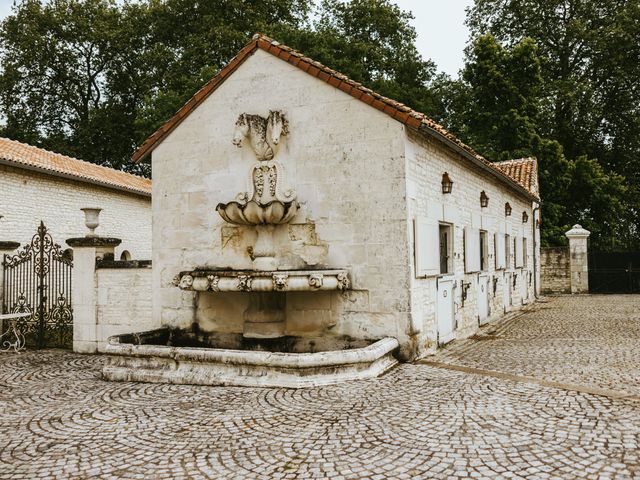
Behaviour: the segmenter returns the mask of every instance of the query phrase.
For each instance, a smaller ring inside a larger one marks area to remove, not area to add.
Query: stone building
[[[65,240],[85,232],[84,217],[79,208],[90,207],[102,207],[98,234],[106,232],[123,240],[115,252],[117,258],[151,259],[151,180],[79,160],[4,138],[0,138],[0,219],[0,237],[25,244],[30,242],[42,220],[56,242],[66,247]]]
[[[432,352],[438,345],[473,334],[480,325],[534,300],[539,283],[538,178],[535,158],[491,163],[424,115],[372,91],[334,71],[266,37],[257,35],[217,76],[205,85],[180,111],[145,142],[133,157],[136,161],[152,155],[153,177],[153,324],[187,328],[195,322],[201,331],[262,336],[288,336],[336,339],[376,339],[393,336],[399,340],[401,358],[410,359]],[[250,325],[255,311],[269,312],[268,306],[251,304],[259,279],[269,280],[259,288],[282,291],[282,317],[264,320],[269,326]],[[199,270],[218,273],[195,279],[186,273]],[[305,271],[309,285],[294,284]],[[296,290],[310,287],[317,287],[313,294]]]

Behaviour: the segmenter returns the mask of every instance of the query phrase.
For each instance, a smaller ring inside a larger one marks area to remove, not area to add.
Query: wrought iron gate
[[[640,252],[605,252],[589,251],[589,291],[593,293],[640,293]]]
[[[17,253],[5,256],[3,260],[4,269],[3,294],[4,301],[2,307],[4,313],[16,313],[29,312],[32,316],[21,319],[17,322],[18,330],[25,336],[27,345],[39,347],[71,348],[73,337],[73,319],[71,294],[72,260],[53,240],[42,221],[30,244],[20,248]],[[2,331],[6,331],[9,325],[2,325]]]

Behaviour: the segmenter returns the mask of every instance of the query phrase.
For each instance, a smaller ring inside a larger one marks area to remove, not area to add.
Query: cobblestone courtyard
[[[0,355],[0,479],[71,478],[300,478],[358,478],[640,478],[640,411],[638,369],[640,362],[640,297],[634,296],[553,297],[518,318],[485,329],[476,339],[458,342],[428,361],[438,362],[439,368],[423,363],[402,365],[379,379],[304,390],[204,387],[103,382],[99,375],[102,358],[52,351]],[[565,388],[551,388],[515,375],[570,384]],[[611,394],[593,395],[573,385],[611,390]],[[452,370],[443,365],[479,369],[473,373]],[[496,378],[491,372],[513,373],[513,379]]]

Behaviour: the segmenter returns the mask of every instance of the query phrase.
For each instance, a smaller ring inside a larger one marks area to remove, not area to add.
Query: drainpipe
[[[533,274],[534,284],[534,297],[538,300],[537,285],[537,268],[536,253],[537,249],[536,234],[536,212],[540,210],[540,204],[538,203],[536,207],[533,209],[532,216],[533,217],[532,221],[533,255],[533,270],[534,276]]]

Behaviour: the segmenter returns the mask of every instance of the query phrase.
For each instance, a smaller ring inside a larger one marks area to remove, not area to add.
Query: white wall
[[[478,329],[477,284],[478,273],[465,273],[463,240],[465,227],[479,228],[488,232],[488,267],[484,272],[498,278],[497,291],[493,296],[493,284],[489,284],[491,317],[495,319],[503,314],[504,270],[495,270],[494,233],[508,233],[512,237],[527,238],[527,268],[514,268],[514,250],[512,245],[511,254],[506,271],[518,273],[516,287],[512,289],[512,303],[516,309],[523,305],[521,293],[522,272],[533,271],[533,229],[534,220],[531,201],[519,194],[469,162],[432,140],[428,140],[409,132],[406,143],[408,220],[407,225],[408,242],[414,250],[413,219],[420,216],[439,222],[452,223],[454,232],[453,257],[453,275],[459,287],[454,290],[455,295],[457,330],[457,338],[473,334]],[[437,335],[436,312],[436,276],[416,278],[415,265],[411,262],[411,307],[413,328],[418,334],[419,355],[435,349]],[[452,194],[442,194],[441,180],[444,172],[448,173],[454,183]],[[463,306],[460,280],[471,283]],[[484,190],[489,198],[489,205],[483,209],[480,205],[480,193]],[[534,299],[533,277],[529,287],[528,303]],[[511,216],[505,216],[505,202],[509,202],[512,208]],[[527,224],[522,222],[522,211],[528,212],[529,218]],[[437,253],[438,245],[432,245]],[[537,263],[539,269],[539,251]]]
[[[98,350],[103,351],[110,336],[119,334],[145,331],[160,327],[152,322],[152,268],[97,268],[96,273],[96,309]]]
[[[128,250],[134,259],[151,259],[151,198],[141,196],[80,182],[55,177],[31,171],[0,165],[0,215],[4,216],[0,221],[0,240],[28,243],[36,232],[39,222],[43,220],[54,240],[64,249],[68,248],[65,242],[67,238],[83,236],[88,232],[84,224],[84,214],[79,209],[83,207],[101,207],[100,226],[95,232],[100,235],[119,238],[123,240],[115,253],[117,260],[123,250]]]

